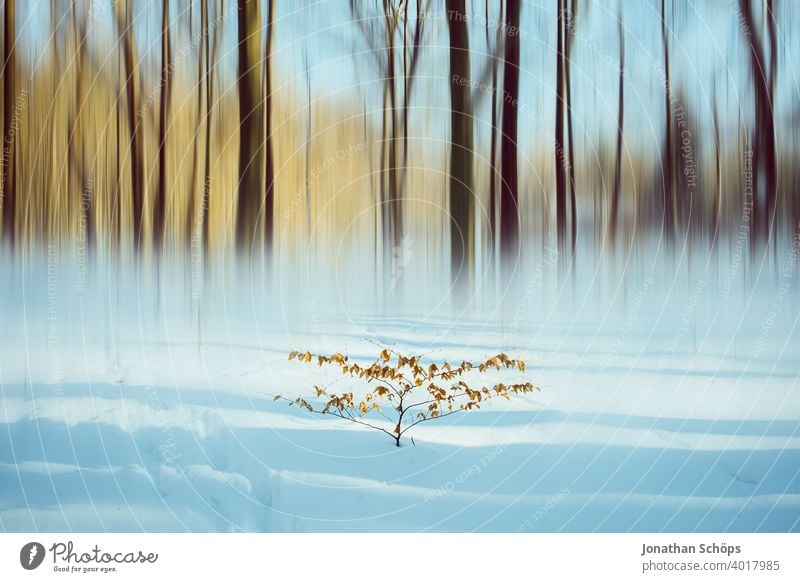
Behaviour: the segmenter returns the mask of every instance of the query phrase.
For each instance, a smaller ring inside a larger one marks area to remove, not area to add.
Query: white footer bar
[[[707,580],[800,581],[800,535],[796,534],[0,534],[0,580],[107,580],[111,581],[208,580],[228,582],[254,580],[324,580],[328,582],[387,582],[417,580],[465,581],[478,580],[615,580]]]

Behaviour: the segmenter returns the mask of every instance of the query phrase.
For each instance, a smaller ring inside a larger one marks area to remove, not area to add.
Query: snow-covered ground
[[[286,304],[269,317],[210,316],[201,324],[175,313],[182,293],[147,304],[133,291],[121,298],[49,289],[44,279],[8,282],[2,317],[6,327],[0,350],[0,529],[12,531],[800,531],[800,361],[797,292],[771,285],[755,294],[727,296],[714,281],[698,286],[693,278],[664,286],[655,278],[631,277],[622,293],[612,287],[599,304],[599,290],[572,291],[569,308],[557,308],[545,285],[529,285],[501,314],[477,310],[441,316],[437,308],[391,316],[323,313],[304,300],[305,317],[296,317]],[[543,391],[416,427],[400,449],[386,435],[327,416],[311,415],[270,398],[273,393],[309,396],[312,383],[347,387],[343,378],[321,368],[286,361],[289,349],[347,353],[352,358],[370,362],[378,352],[374,342],[439,360],[481,359],[503,350],[528,362],[526,377]],[[233,310],[247,299],[226,297]],[[780,317],[769,317],[779,303]]]
[[[796,363],[755,369],[721,357],[675,354],[667,368],[655,373],[655,356],[625,355],[613,363],[565,351],[557,354],[531,346],[513,352],[529,361],[528,376],[544,388],[542,393],[415,428],[414,443],[397,449],[385,435],[327,417],[311,416],[268,397],[276,392],[307,395],[310,384],[329,380],[324,370],[287,361],[281,334],[255,341],[183,342],[157,345],[119,344],[113,361],[103,349],[77,345],[60,351],[65,375],[59,383],[47,382],[48,371],[32,364],[29,382],[9,382],[15,371],[5,358],[0,438],[0,519],[5,530],[51,530],[462,531],[797,530],[800,518],[800,437]],[[376,346],[358,338],[323,334],[292,338],[297,346],[346,350],[353,357],[371,358]],[[483,329],[478,338],[462,331],[467,353],[494,354],[500,334]],[[413,325],[394,335],[387,324],[386,334],[407,337],[393,344],[414,354]],[[460,357],[466,351],[444,346],[435,355]],[[459,336],[450,332],[451,344],[459,344]]]

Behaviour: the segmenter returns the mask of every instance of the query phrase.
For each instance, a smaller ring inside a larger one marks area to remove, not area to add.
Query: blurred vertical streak
[[[665,0],[661,0],[661,26],[664,61],[664,68],[665,136],[664,154],[665,160],[662,170],[663,174],[663,203],[662,207],[663,211],[662,220],[667,244],[672,245],[674,241],[676,213],[676,207],[675,176],[674,172],[671,103],[671,96],[672,86],[670,76],[670,61],[665,8]]]
[[[82,111],[88,100],[84,80],[84,69],[87,59],[87,45],[88,35],[87,24],[84,17],[79,20],[75,0],[72,0],[71,7],[72,23],[76,45],[75,56],[75,77],[73,109],[71,113],[70,136],[68,147],[69,158],[67,167],[74,171],[79,222],[86,230],[84,235],[87,246],[91,247],[94,239],[93,224],[93,186],[90,175],[86,168],[85,131],[82,125]],[[69,187],[73,187],[73,180],[68,180]]]
[[[568,156],[568,180],[570,196],[570,252],[571,262],[575,260],[577,232],[578,227],[577,220],[577,208],[573,130],[573,117],[571,79],[571,46],[577,22],[577,0],[570,0],[570,9],[565,15],[566,26],[564,39],[564,54],[565,64],[564,71],[566,102],[567,120]],[[565,0],[563,9],[567,12],[567,5]]]
[[[475,231],[474,216],[475,196],[472,179],[473,159],[473,124],[469,82],[470,74],[469,43],[464,0],[446,0],[450,46],[451,140],[450,171],[451,257],[451,272],[456,294],[462,294],[471,287],[474,280],[474,257]]]
[[[166,232],[167,184],[167,133],[170,121],[169,121],[171,98],[171,73],[172,65],[171,61],[170,24],[169,8],[170,0],[162,0],[161,53],[161,60],[159,126],[158,155],[158,181],[154,214],[153,236],[154,250],[158,261],[161,257]]]
[[[409,20],[408,11],[410,0],[405,0],[404,5],[402,41],[403,49],[402,53],[403,73],[403,92],[402,115],[403,134],[402,141],[403,152],[401,176],[401,185],[406,177],[408,152],[408,109],[409,89],[408,40],[408,22]]]
[[[422,40],[424,29],[424,25],[427,19],[427,11],[430,4],[429,0],[424,9],[421,0],[417,0],[416,5],[415,26],[410,55],[407,34],[408,22],[409,18],[408,13],[409,0],[405,4],[403,42],[403,61],[404,65],[402,117],[403,147],[402,167],[399,178],[398,197],[402,200],[405,190],[405,185],[409,178],[408,163],[408,147],[410,110],[409,105],[413,92],[419,62],[422,51]]]
[[[58,198],[59,186],[59,178],[56,169],[56,138],[57,134],[56,111],[55,102],[59,99],[57,85],[53,91],[53,97],[54,105],[48,118],[50,145],[50,158],[44,160],[48,176],[47,185],[47,190],[44,194],[43,206],[44,222],[41,226],[46,240],[52,243],[55,235],[55,203]],[[56,73],[54,81],[57,82],[58,75],[63,71],[58,43],[59,22],[58,15],[58,0],[50,0],[51,34],[52,64]]]
[[[198,209],[197,204],[198,192],[199,151],[204,125],[204,114],[203,100],[206,93],[205,86],[208,82],[204,69],[204,58],[207,52],[206,47],[208,43],[207,15],[208,9],[208,0],[201,0],[200,10],[201,14],[201,33],[199,37],[197,79],[196,91],[197,95],[196,105],[197,109],[195,119],[196,129],[194,133],[192,161],[190,179],[190,186],[185,219],[185,232],[186,236],[185,247],[190,254],[200,249],[194,248],[197,244],[198,230],[197,219]],[[192,7],[195,0],[191,1],[189,14],[190,34],[192,29]],[[199,212],[203,213],[207,212],[207,206],[201,206]],[[207,186],[204,182],[200,188],[200,192],[204,191]],[[206,203],[201,197],[201,204]]]
[[[259,80],[261,53],[261,29],[260,0],[238,0],[238,60],[239,132],[240,151],[239,156],[239,179],[236,230],[237,251],[250,257],[263,236],[263,228],[264,222],[261,218],[261,212],[267,210],[262,208],[263,170],[263,137],[262,88]]]
[[[565,0],[557,0],[557,37],[556,60],[557,68],[556,75],[555,130],[554,156],[556,184],[556,222],[558,250],[562,264],[567,255],[564,242],[566,227],[566,166],[567,161],[564,136],[564,93],[566,61],[564,45],[565,29]]]
[[[384,11],[386,48],[386,83],[390,129],[388,135],[388,160],[387,164],[388,178],[388,198],[391,211],[391,217],[389,226],[390,238],[385,250],[388,259],[387,263],[391,263],[394,251],[400,244],[402,229],[402,203],[399,196],[397,173],[397,138],[398,131],[396,85],[395,41],[399,17],[399,10],[393,6],[392,0],[384,0]]]
[[[494,49],[490,49],[490,17],[489,10],[490,0],[486,0],[485,4],[486,36],[486,41],[488,56],[491,60],[491,67],[492,75],[490,100],[491,112],[490,143],[489,188],[489,226],[488,247],[489,265],[488,272],[494,275],[496,262],[496,239],[499,233],[496,212],[496,190],[497,178],[496,174],[497,126],[497,92],[499,51],[501,50],[500,35],[496,33]],[[502,10],[504,5],[500,0],[498,10],[499,14],[497,22],[501,22],[503,17]]]
[[[516,264],[519,253],[519,216],[518,193],[517,154],[519,80],[520,50],[519,34],[510,35],[506,33],[503,78],[504,87],[502,99],[501,179],[500,228],[500,250],[503,276],[508,278]],[[520,0],[506,0],[506,11],[505,30],[519,30],[520,18]]]
[[[266,52],[264,60],[264,105],[265,129],[264,133],[265,177],[265,195],[264,200],[265,210],[265,253],[268,259],[272,255],[274,222],[274,182],[275,184],[272,135],[272,104],[273,100],[272,75],[272,66],[274,38],[274,22],[275,0],[268,0],[268,11],[266,29]]]
[[[613,246],[616,242],[618,214],[620,205],[622,173],[621,172],[624,119],[624,83],[625,49],[624,32],[622,22],[622,15],[620,10],[618,17],[619,53],[618,107],[617,124],[617,135],[615,165],[614,183],[613,187],[610,214],[610,238]]]
[[[716,88],[716,83],[714,83],[712,98],[712,117],[714,140],[715,183],[714,196],[712,203],[711,242],[711,248],[714,252],[718,251],[718,246],[720,222],[720,213],[722,201],[722,184],[721,161],[720,130],[719,125],[718,108]]]
[[[125,69],[124,83],[126,88],[128,112],[128,129],[130,134],[131,179],[132,195],[133,226],[134,248],[137,255],[141,253],[142,247],[144,203],[144,173],[143,146],[140,128],[139,95],[139,70],[136,56],[132,17],[132,0],[125,0],[124,5],[122,0],[118,0],[114,5],[116,16],[117,30],[123,50]]]
[[[762,40],[755,26],[750,0],[740,0],[740,10],[743,20],[743,31],[749,45],[751,72],[753,83],[755,122],[753,157],[754,190],[753,209],[754,235],[751,239],[752,249],[754,251],[762,244],[766,244],[766,239],[770,234],[770,226],[775,214],[777,193],[777,162],[776,158],[772,84],[774,73],[768,73]],[[771,14],[771,6],[767,6],[770,12],[764,16],[768,23],[773,20]],[[755,261],[757,252],[752,252],[752,257]],[[773,57],[771,66],[776,62]]]
[[[306,48],[305,57],[306,78],[307,86],[307,121],[305,151],[305,175],[304,186],[306,202],[306,222],[307,240],[308,248],[307,252],[311,252],[312,229],[311,224],[311,193],[310,170],[310,152],[312,140],[312,105],[311,84],[310,69],[308,59],[308,52]]]
[[[769,114],[773,130],[771,158],[768,169],[773,175],[771,180],[772,186],[767,188],[768,194],[768,222],[769,236],[772,237],[773,245],[772,249],[775,261],[778,261],[778,219],[779,205],[778,194],[779,172],[774,130],[775,100],[775,93],[777,78],[778,48],[776,15],[775,11],[774,0],[766,0],[766,11],[765,15],[770,45]],[[769,177],[766,182],[770,184]]]
[[[15,171],[16,137],[16,130],[13,126],[16,122],[14,118],[16,101],[15,76],[16,69],[15,56],[16,34],[15,17],[15,0],[6,0],[5,4],[4,27],[4,60],[2,68],[3,88],[3,143],[2,162],[0,162],[0,196],[2,196],[2,208],[3,240],[13,249],[15,244],[16,210],[16,176]]]
[[[205,88],[206,92],[206,101],[205,122],[206,140],[204,165],[203,198],[202,244],[205,266],[204,272],[208,273],[210,246],[211,225],[210,220],[212,194],[216,191],[213,185],[211,169],[212,131],[212,116],[214,105],[214,90],[216,79],[216,66],[218,61],[219,47],[219,26],[214,26],[213,33],[213,53],[209,55],[209,42],[207,38],[205,46],[206,80]],[[219,11],[216,16],[218,20],[225,12],[225,0],[221,0]],[[204,20],[208,23],[208,0],[204,0]]]
[[[118,51],[117,66],[117,87],[115,108],[115,170],[116,174],[115,187],[115,197],[113,205],[115,214],[114,221],[114,233],[115,249],[118,254],[122,248],[123,224],[123,218],[121,182],[122,178],[121,149],[121,117],[122,97],[121,68],[120,64],[121,56]]]
[[[402,225],[398,222],[402,219],[401,204],[397,195],[397,185],[395,181],[394,143],[397,126],[395,111],[394,45],[398,13],[393,9],[392,0],[382,0],[380,15],[370,15],[365,9],[365,4],[356,0],[349,0],[350,13],[353,24],[359,28],[376,62],[379,77],[382,83],[381,129],[378,176],[379,183],[376,210],[376,278],[381,282],[391,266],[393,242],[399,235]],[[376,22],[383,26],[379,34],[376,34]]]

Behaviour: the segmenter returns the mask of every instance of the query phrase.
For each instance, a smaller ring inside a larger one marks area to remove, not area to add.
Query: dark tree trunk
[[[505,273],[509,274],[519,253],[518,177],[517,172],[517,116],[519,89],[520,46],[518,34],[506,34],[505,41],[504,72],[504,89],[502,99],[501,174],[500,231],[500,251]],[[520,0],[507,0],[506,7],[505,30],[519,31],[520,13]]]
[[[68,167],[74,170],[77,182],[79,221],[84,225],[85,231],[83,235],[85,239],[86,247],[91,250],[94,241],[93,194],[93,187],[86,169],[84,135],[81,129],[80,120],[83,111],[85,91],[84,86],[84,64],[86,60],[87,46],[87,27],[84,18],[79,23],[75,1],[72,0],[71,13],[73,30],[77,44],[74,58],[75,62],[74,110],[71,115],[70,130],[70,136],[68,141],[69,157]]]
[[[50,0],[50,28],[52,32],[52,61],[59,76],[63,70],[63,66],[61,58],[63,50],[59,43],[60,25],[61,19],[60,10],[57,0]],[[44,202],[45,206],[44,212],[46,216],[53,217],[56,206],[55,202],[59,197],[59,189],[60,173],[53,163],[47,165],[51,195],[47,196]],[[53,111],[48,117],[50,138],[54,145],[56,141],[56,127],[58,123]],[[54,224],[55,220],[50,220],[46,230],[47,240],[53,240],[56,229]],[[56,89],[52,98],[57,99],[58,90]],[[117,119],[119,118],[118,107],[117,108]]]
[[[496,211],[496,166],[497,122],[497,97],[498,57],[497,46],[494,51],[490,53],[492,74],[491,99],[490,157],[489,176],[489,249],[490,265],[495,261],[495,236],[498,230]],[[490,45],[490,21],[489,8],[490,0],[486,0],[485,6],[486,34],[487,52]],[[502,0],[500,6],[500,17],[502,17]]]
[[[388,262],[391,256],[391,245],[393,229],[392,225],[393,217],[392,203],[389,191],[387,176],[388,163],[386,157],[390,135],[390,123],[387,117],[390,108],[389,103],[390,88],[388,80],[384,85],[382,107],[383,105],[380,147],[380,164],[379,177],[381,229],[381,253],[384,259],[384,269],[388,269]]]
[[[762,42],[754,24],[751,3],[747,0],[740,0],[740,9],[746,28],[749,32],[746,36],[749,44],[755,107],[755,129],[753,142],[753,169],[754,179],[753,222],[756,226],[752,239],[753,250],[766,239],[769,234],[770,221],[774,218],[777,195],[777,159],[775,145],[775,133],[772,103],[772,75],[768,75]],[[771,6],[768,5],[770,12],[767,16],[768,24],[772,19]],[[771,65],[775,63],[774,45]],[[763,176],[763,181],[758,178]]]
[[[12,126],[19,123],[16,119],[15,56],[16,31],[15,20],[15,0],[6,0],[5,5],[4,32],[4,63],[2,68],[3,86],[3,133],[4,139],[0,183],[0,194],[2,198],[3,220],[3,239],[13,248],[16,236],[15,230],[16,224],[16,182],[15,165],[16,143],[16,131]]]
[[[718,110],[716,92],[714,92],[712,100],[712,117],[714,137],[715,155],[715,191],[712,206],[711,241],[711,246],[712,250],[716,250],[716,245],[719,238],[719,222],[722,187],[721,160],[720,152],[721,153],[719,133]]]
[[[775,0],[767,0],[766,12],[767,29],[769,36],[769,105],[765,119],[765,146],[767,150],[766,168],[767,210],[768,217],[766,221],[768,230],[768,234],[772,234],[772,229],[777,227],[778,211],[778,158],[775,143],[775,122],[774,118],[775,102],[775,84],[777,80],[778,68],[778,38],[775,18]],[[773,247],[776,258],[778,253],[778,236],[773,236]]]
[[[200,128],[202,127],[203,113],[203,99],[205,92],[204,87],[208,80],[204,75],[204,64],[205,48],[207,41],[205,33],[201,33],[199,40],[198,55],[197,84],[197,103],[196,124],[198,129],[193,144],[193,151],[190,190],[188,198],[185,234],[186,232],[186,248],[192,252],[192,247],[195,241],[197,225],[197,178],[199,167],[199,151],[201,140]],[[201,0],[201,31],[207,30],[207,0]],[[192,28],[192,16],[191,3],[189,17],[190,33]]]
[[[408,146],[410,110],[409,106],[417,67],[422,48],[421,41],[426,16],[422,8],[421,0],[416,1],[416,20],[410,55],[407,59],[408,50],[407,39],[408,7],[411,1],[405,3],[405,18],[403,38],[404,52],[404,91],[402,113],[403,137],[403,162],[398,189],[398,195],[402,200],[408,169]]]
[[[238,0],[238,73],[240,121],[239,128],[239,180],[236,231],[237,250],[247,255],[251,255],[263,236],[262,206],[263,170],[263,146],[264,142],[260,76],[261,42],[261,20],[259,0]]]
[[[274,234],[274,166],[272,140],[272,56],[274,32],[274,20],[275,0],[268,0],[268,10],[266,34],[267,38],[266,54],[264,59],[265,107],[265,177],[265,250],[267,257],[271,257]]]
[[[554,158],[555,162],[556,198],[556,229],[559,257],[565,257],[564,239],[566,232],[566,165],[567,161],[565,149],[564,130],[564,93],[565,59],[564,42],[565,24],[564,20],[565,12],[565,0],[557,0],[557,64],[556,85],[555,130]]]
[[[671,245],[674,239],[675,229],[676,201],[673,153],[674,152],[672,130],[671,101],[670,97],[672,88],[670,78],[669,50],[666,26],[665,0],[661,2],[661,18],[662,40],[665,64],[664,96],[665,102],[665,141],[664,154],[662,206],[663,214],[662,216],[666,241]]]
[[[576,251],[577,225],[577,208],[575,174],[575,166],[573,140],[573,133],[571,91],[571,69],[570,52],[571,42],[574,30],[577,7],[577,0],[571,0],[571,7],[566,16],[567,25],[565,30],[564,43],[564,51],[565,65],[564,70],[566,97],[568,152],[568,178],[570,198],[570,253],[573,258]],[[566,10],[566,0],[563,8]]]
[[[144,204],[144,182],[143,147],[139,125],[139,71],[135,58],[134,33],[131,15],[132,11],[132,0],[127,0],[124,7],[122,1],[115,2],[118,31],[121,37],[120,41],[123,47],[125,70],[125,83],[128,105],[128,122],[130,133],[131,176],[134,229],[134,246],[137,254],[141,253]]]
[[[610,235],[612,243],[616,241],[618,218],[621,192],[621,182],[622,176],[621,172],[624,118],[624,76],[625,50],[623,26],[620,17],[618,30],[619,38],[619,58],[620,64],[619,69],[618,92],[618,113],[617,118],[618,122],[615,165],[615,171],[610,212]]]
[[[205,138],[206,144],[205,150],[203,192],[202,198],[203,210],[203,252],[207,269],[209,259],[210,241],[210,206],[213,189],[211,170],[211,145],[213,101],[216,67],[219,48],[219,27],[215,27],[213,39],[213,54],[209,56],[209,44],[207,40],[205,47],[206,53],[205,60],[207,69],[206,78],[206,103],[205,122],[206,134]],[[205,22],[208,23],[208,0],[204,0]],[[225,13],[225,0],[221,0],[220,14]]]
[[[465,0],[447,0],[448,23],[450,42],[451,132],[450,181],[451,245],[451,271],[454,284],[458,292],[464,292],[471,283],[472,268],[474,256],[474,193],[472,187],[472,166],[473,144],[472,112],[469,86],[467,82],[470,76],[470,68],[468,34],[465,9]]]
[[[385,65],[386,75],[384,81],[382,127],[380,180],[380,200],[382,236],[382,253],[384,260],[384,269],[390,269],[393,258],[393,248],[399,243],[401,226],[400,222],[401,218],[400,214],[401,206],[398,196],[396,164],[396,137],[397,123],[395,109],[396,105],[395,50],[396,15],[389,0],[383,0],[384,38],[385,42],[381,50],[385,50],[386,58]],[[355,15],[357,12],[355,0],[351,0],[351,9]]]
[[[171,53],[169,23],[169,0],[163,0],[162,7],[161,46],[162,50],[160,83],[161,93],[159,115],[158,184],[156,194],[154,213],[153,238],[154,251],[158,257],[162,252],[166,229],[167,167],[167,134],[169,123],[169,113],[171,97]]]
[[[403,95],[402,116],[403,134],[402,138],[403,142],[403,159],[402,174],[404,177],[407,170],[408,154],[408,117],[409,95],[409,77],[408,54],[408,11],[410,0],[406,0],[404,7],[403,36]]]
[[[393,257],[393,249],[400,245],[402,227],[401,202],[398,195],[397,166],[397,137],[398,132],[397,111],[397,99],[395,51],[395,37],[397,21],[396,15],[387,0],[385,8],[387,51],[387,78],[389,127],[388,132],[388,161],[387,165],[388,177],[388,194],[390,213],[389,242],[386,248],[388,258]]]

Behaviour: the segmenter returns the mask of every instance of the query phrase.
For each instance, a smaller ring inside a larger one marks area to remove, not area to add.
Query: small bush
[[[445,417],[456,413],[480,408],[481,403],[499,397],[509,399],[511,395],[525,394],[540,389],[529,382],[512,384],[497,383],[490,387],[473,388],[463,379],[468,372],[483,374],[491,369],[513,368],[524,374],[526,366],[522,360],[510,358],[503,352],[480,363],[462,361],[457,367],[447,362],[423,364],[421,356],[408,357],[387,348],[382,350],[375,362],[367,366],[358,365],[340,352],[329,356],[293,351],[289,355],[289,360],[340,367],[342,374],[375,386],[356,402],[353,392],[331,393],[315,385],[316,397],[322,400],[322,405],[315,405],[301,397],[291,399],[278,394],[273,398],[298,405],[313,413],[328,414],[380,431],[390,436],[398,447],[404,434],[418,424]],[[395,426],[393,431],[366,421],[369,414],[382,417]]]

